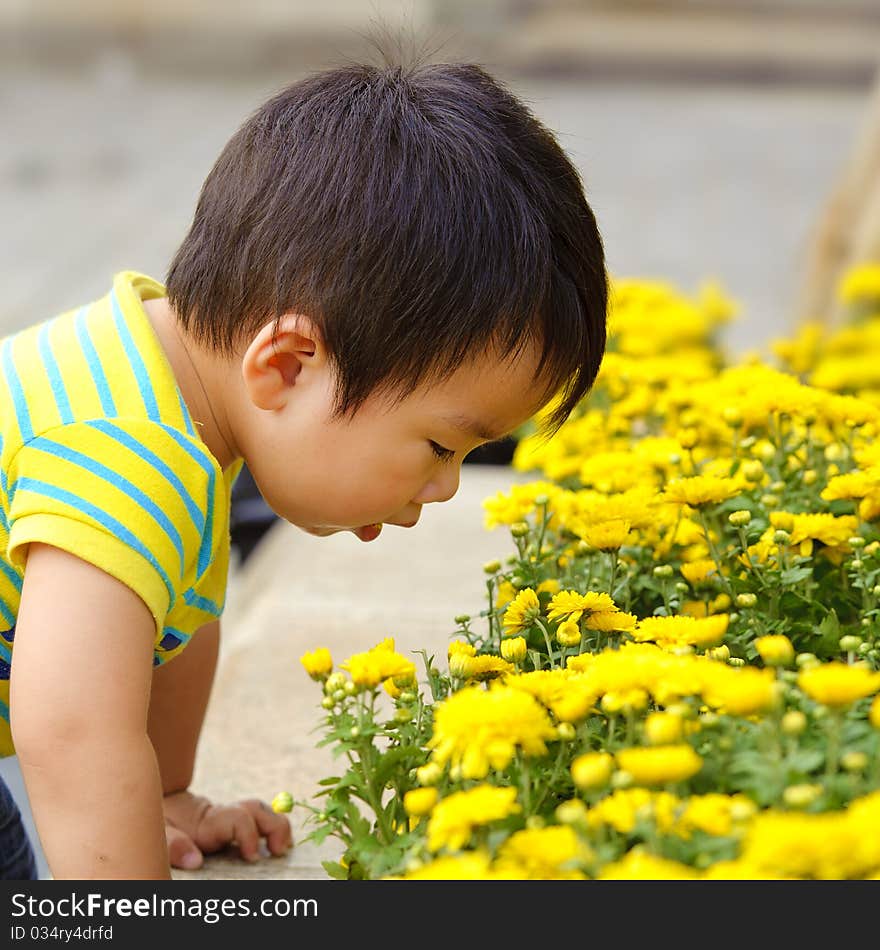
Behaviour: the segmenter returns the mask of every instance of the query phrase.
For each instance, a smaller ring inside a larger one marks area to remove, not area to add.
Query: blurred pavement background
[[[760,346],[792,327],[791,312],[819,212],[854,143],[880,59],[880,6],[873,0],[545,0],[411,0],[400,2],[269,0],[244,5],[228,0],[155,0],[150,5],[123,0],[0,0],[0,335],[105,294],[115,271],[131,267],[163,281],[167,263],[188,227],[202,181],[231,133],[269,94],[310,71],[376,56],[369,36],[386,34],[405,51],[427,50],[432,61],[475,59],[508,84],[556,134],[579,168],[602,233],[612,274],[672,281],[688,292],[713,277],[742,304],[741,314],[724,336],[732,355]],[[325,762],[312,748],[318,696],[296,663],[299,654],[318,645],[336,646],[337,660],[390,634],[444,651],[453,615],[468,609],[468,583],[481,587],[481,561],[507,552],[483,531],[478,500],[516,479],[509,470],[465,465],[459,497],[426,517],[415,532],[391,531],[365,549],[353,538],[314,539],[280,522],[245,567],[232,567],[220,670],[205,729],[196,787],[210,796],[271,794],[285,786],[304,798]],[[319,856],[305,850],[286,863],[243,869],[262,876],[320,876]],[[201,876],[237,876],[242,866],[216,857]],[[31,822],[14,759],[0,763]]]

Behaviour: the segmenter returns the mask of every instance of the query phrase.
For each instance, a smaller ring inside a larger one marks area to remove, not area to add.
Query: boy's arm
[[[47,544],[30,544],[18,616],[10,688],[11,729],[39,835],[53,877],[61,879],[170,879],[162,807],[162,787],[157,760],[147,730],[155,623],[145,603],[124,584],[80,558]]]
[[[154,670],[148,721],[148,732],[157,756],[164,795],[187,789],[192,779],[197,744],[206,712],[216,668],[219,649],[220,623],[219,619],[203,626],[196,632],[191,641],[179,655]]]

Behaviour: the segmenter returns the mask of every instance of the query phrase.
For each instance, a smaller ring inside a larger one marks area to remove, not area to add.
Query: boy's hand
[[[163,806],[169,858],[172,867],[191,870],[201,867],[204,854],[219,851],[231,844],[237,844],[243,858],[254,862],[260,858],[260,839],[265,836],[269,852],[274,855],[282,855],[293,846],[290,822],[286,815],[273,812],[268,805],[256,799],[247,799],[228,805],[214,805],[207,798],[184,791],[164,795]]]

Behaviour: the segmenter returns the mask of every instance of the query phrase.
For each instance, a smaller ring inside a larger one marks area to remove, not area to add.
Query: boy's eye
[[[436,457],[444,461],[451,459],[456,453],[452,450],[447,449],[433,441],[429,440],[429,443]]]

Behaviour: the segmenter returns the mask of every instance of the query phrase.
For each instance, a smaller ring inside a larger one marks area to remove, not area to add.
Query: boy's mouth
[[[377,539],[382,529],[382,523],[375,523],[370,525],[362,526],[354,530],[354,532],[361,541],[367,542]]]

